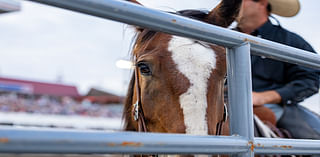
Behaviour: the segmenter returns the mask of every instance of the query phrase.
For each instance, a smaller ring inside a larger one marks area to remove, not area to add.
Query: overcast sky
[[[60,77],[65,84],[76,85],[81,93],[85,93],[90,87],[97,87],[113,93],[124,95],[130,74],[129,70],[118,69],[115,64],[118,59],[129,59],[128,51],[132,35],[132,29],[126,25],[116,22],[65,10],[29,2],[22,1],[22,10],[19,12],[0,15],[0,76],[49,82],[54,82]],[[319,20],[320,4],[320,0],[301,0],[301,11],[296,17],[290,18],[279,18],[282,25],[290,30],[299,34],[305,38],[319,53],[320,51],[320,30],[319,32],[320,25]],[[187,0],[182,1],[166,0],[140,0],[145,6],[163,10],[198,9],[210,9],[217,4],[217,0],[199,0],[195,1]]]

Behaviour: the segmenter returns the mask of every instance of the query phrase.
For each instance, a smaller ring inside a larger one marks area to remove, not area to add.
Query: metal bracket
[[[139,117],[139,102],[138,99],[134,105],[134,120],[137,121]]]

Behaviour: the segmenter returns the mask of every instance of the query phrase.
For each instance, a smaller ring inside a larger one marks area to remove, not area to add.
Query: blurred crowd
[[[81,102],[78,102],[68,97],[63,97],[59,99],[43,96],[35,98],[33,97],[28,97],[15,94],[11,93],[12,94],[0,94],[0,112],[23,112],[30,113],[45,114],[68,115],[75,115],[86,116],[99,117],[120,118],[122,114],[122,105],[118,104],[113,104],[103,105],[99,104],[91,103],[85,100]]]

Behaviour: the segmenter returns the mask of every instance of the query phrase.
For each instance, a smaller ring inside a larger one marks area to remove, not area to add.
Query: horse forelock
[[[159,32],[153,30],[147,29],[139,28],[136,30],[138,30],[136,35],[137,37],[134,44],[134,49],[132,55],[137,55],[137,53],[141,52],[148,47],[149,44],[153,37],[155,37]],[[206,18],[209,12],[204,11],[200,10],[180,10],[182,11],[172,12],[171,13],[186,17],[190,18],[204,22],[207,22],[207,18]]]
[[[137,32],[136,37],[137,35],[135,42],[133,46],[133,49],[131,54],[133,58],[136,57],[137,57],[141,54],[140,53],[145,51],[145,49],[147,49],[150,44],[151,41],[152,43],[152,39],[160,32],[152,31],[154,30],[144,29],[140,32]]]
[[[206,116],[207,112],[207,94],[208,80],[210,77],[213,70],[216,66],[216,56],[214,51],[210,47],[190,39],[185,38],[181,37],[173,36],[169,43],[168,49],[172,54],[172,58],[175,63],[178,70],[180,72],[190,81],[190,86],[188,90],[179,97],[180,104],[183,111],[184,117],[184,121],[186,128],[186,134],[208,135],[208,125]]]

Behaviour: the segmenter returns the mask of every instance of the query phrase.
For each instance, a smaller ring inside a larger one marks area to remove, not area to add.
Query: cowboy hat
[[[299,0],[269,0],[269,4],[271,5],[271,13],[273,13],[280,16],[286,17],[290,17],[294,16],[298,13],[300,9],[300,5]]]

